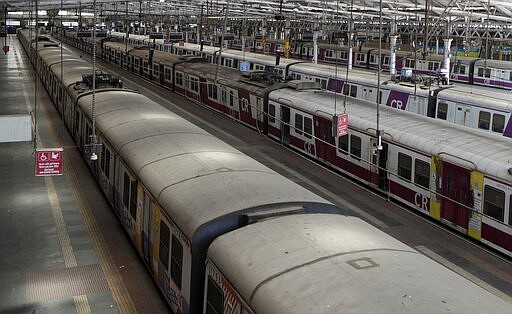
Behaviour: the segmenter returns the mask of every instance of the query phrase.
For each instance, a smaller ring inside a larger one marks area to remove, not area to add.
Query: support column
[[[391,22],[390,44],[390,51],[391,49],[390,57],[390,61],[389,65],[390,75],[393,76],[396,74],[396,45],[398,36],[397,34],[397,30],[396,21]]]
[[[445,38],[443,39],[444,43],[444,58],[443,67],[444,71],[443,75],[445,75],[446,81],[448,85],[450,82],[450,57],[451,43],[453,39],[449,38]]]
[[[352,29],[353,31],[352,13],[351,14],[351,19],[349,23],[348,42],[349,49],[348,54],[347,66],[348,70],[352,70],[353,62],[353,44],[352,42],[353,38],[353,34]]]
[[[317,43],[318,37],[318,32],[314,31],[316,32],[313,32],[313,51],[312,62],[315,64],[317,64],[318,58],[318,41]]]
[[[390,35],[390,48],[391,52],[390,57],[390,62],[389,67],[390,73],[392,76],[396,74],[396,45],[398,36],[396,35]]]

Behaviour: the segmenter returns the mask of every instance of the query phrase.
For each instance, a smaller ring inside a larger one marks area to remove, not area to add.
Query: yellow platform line
[[[54,185],[52,177],[45,177],[45,184],[47,188],[49,200],[55,224],[60,246],[61,246],[64,261],[66,268],[76,267],[77,263],[76,258],[74,253],[69,235],[67,231],[67,227],[65,223],[62,211]]]
[[[83,219],[91,238],[93,244],[101,267],[105,276],[113,297],[118,307],[119,313],[137,313],[135,307],[131,298],[112,257],[108,250],[108,247],[94,218],[87,200],[78,191],[80,187],[80,182],[75,173],[71,168],[68,158],[64,157],[64,169],[71,181],[73,186],[73,192],[79,204]]]

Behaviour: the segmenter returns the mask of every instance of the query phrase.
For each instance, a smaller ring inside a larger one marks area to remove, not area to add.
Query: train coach
[[[292,82],[292,88],[270,91],[268,98],[268,120],[263,123],[269,136],[378,189],[390,196],[403,201],[419,211],[436,219],[512,257],[512,164],[510,158],[512,144],[508,138],[497,138],[479,130],[474,130],[402,111],[396,111],[380,105],[379,114],[379,129],[384,131],[382,149],[377,151],[377,104],[354,99],[347,102],[345,107],[339,96],[320,90],[296,88],[305,82]],[[341,137],[333,137],[333,114],[341,114],[345,112],[349,114],[349,134]]]
[[[74,69],[70,56],[63,70],[56,64],[49,68],[51,73],[41,78],[47,90],[52,91],[48,82],[54,80],[58,91],[64,93],[62,107],[55,93],[49,93],[78,146],[142,258],[151,271],[156,282],[175,313],[276,313],[306,313],[359,312],[370,309],[408,313],[412,312],[427,313],[447,311],[465,313],[470,312],[479,313],[491,307],[495,313],[510,313],[512,305],[422,255],[357,218],[343,215],[343,210],[271,170],[136,92],[120,88],[118,80],[104,73],[97,73],[95,113],[92,108],[91,69]],[[18,36],[32,53],[46,52],[39,61],[46,67],[46,59],[53,60],[50,50],[59,55],[61,49],[34,46],[23,31]],[[93,115],[95,119],[95,133],[102,147],[98,160],[90,160],[89,153]],[[83,65],[83,59],[76,57],[76,65]],[[319,283],[318,275],[326,280]]]
[[[208,251],[205,308],[206,313],[385,313],[476,313],[490,307],[488,292],[447,269],[441,267],[428,258],[379,230],[354,217],[318,214],[320,215],[298,215],[268,220],[239,229],[221,236],[214,240]],[[501,304],[495,311],[509,311],[510,304]]]

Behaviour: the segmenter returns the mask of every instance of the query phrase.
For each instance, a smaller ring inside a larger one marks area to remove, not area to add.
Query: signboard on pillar
[[[47,176],[62,175],[63,165],[63,148],[50,148],[48,149],[37,149],[35,156],[35,176]]]
[[[342,114],[337,116],[337,136],[340,137],[348,134],[348,114],[346,113]]]

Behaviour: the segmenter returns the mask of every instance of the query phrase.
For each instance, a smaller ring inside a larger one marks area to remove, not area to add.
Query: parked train
[[[378,93],[382,104],[398,109],[412,112],[430,117],[444,120],[457,124],[488,131],[490,133],[507,137],[512,137],[512,99],[510,92],[493,88],[471,85],[443,85],[427,76],[403,77],[392,77],[382,74],[380,87],[375,74],[364,70],[354,69],[347,73],[345,69],[322,64],[316,64],[281,58],[277,61],[275,56],[255,54],[246,52],[231,50],[224,51],[220,54],[217,47],[204,46],[201,53],[200,46],[193,44],[175,45],[155,45],[164,51],[180,55],[204,55],[210,63],[230,68],[239,69],[244,62],[248,70],[257,70],[274,71],[284,78],[316,80],[323,88],[336,93],[342,93],[348,96],[376,102]],[[132,49],[136,45],[105,42],[102,46],[102,52],[105,57],[114,58],[118,64],[127,63],[125,49]],[[76,41],[73,43],[81,48],[91,51],[90,43],[83,41]],[[130,42],[140,42],[140,39],[131,38]]]
[[[456,313],[480,313],[492,309],[493,313],[510,313],[512,305],[357,218],[345,215],[343,210],[243,154],[210,134],[162,107],[139,93],[120,87],[120,80],[108,74],[96,72],[95,110],[92,106],[92,66],[66,49],[62,53],[58,45],[38,44],[38,51],[25,30],[18,37],[29,54],[39,76],[93,173],[172,309],[175,313],[360,313],[364,312],[431,313],[450,311]],[[97,161],[90,160],[88,150],[93,124],[91,120],[94,115],[97,138],[102,147]]]
[[[455,55],[450,57],[450,80],[471,85],[484,86],[508,90],[512,90],[512,61],[505,61],[492,59],[476,58]],[[417,74],[434,77],[439,77],[443,62],[443,55],[430,53],[425,58],[420,51],[416,53],[409,47],[399,47],[395,50],[395,67],[398,73],[404,68],[415,69]],[[321,63],[347,65],[349,50],[348,46],[343,46],[324,43],[318,43],[317,61]],[[378,70],[379,53],[377,47],[365,46],[361,45],[353,48],[352,54],[353,66],[366,69]],[[284,41],[267,39],[264,47],[261,41],[248,38],[246,42],[246,53],[267,54],[272,55],[279,54],[284,57]],[[312,42],[303,41],[292,45],[289,56],[296,61],[301,60],[313,60],[314,48]],[[149,44],[153,42],[147,36],[130,34],[130,43],[137,45]],[[383,71],[389,71],[391,50],[387,49],[381,49]],[[242,50],[240,40],[229,41],[228,47],[232,50]],[[197,50],[198,45],[186,43],[182,43],[183,50]],[[165,50],[166,45],[164,40],[156,40],[158,50]],[[111,36],[115,38],[124,38],[126,33],[111,32]],[[213,47],[216,51],[219,47]]]
[[[509,137],[494,135],[490,132],[460,126],[380,105],[390,120],[389,127],[382,127],[389,134],[384,137],[385,147],[390,146],[393,150],[386,148],[377,154],[373,148],[375,128],[371,131],[351,125],[355,132],[355,150],[360,156],[345,155],[335,149],[341,144],[344,148],[340,151],[347,151],[351,136],[338,139],[332,136],[332,117],[344,108],[349,112],[368,120],[368,125],[375,122],[376,104],[359,99],[324,91],[311,92],[310,103],[295,104],[295,98],[307,97],[308,93],[300,90],[310,80],[294,85],[299,89],[291,92],[284,82],[266,72],[251,72],[244,74],[237,70],[227,67],[219,67],[203,62],[199,56],[186,58],[154,50],[150,61],[148,49],[132,49],[123,57],[124,43],[109,42],[104,44],[102,52],[107,61],[126,67],[131,71],[211,108],[221,112],[311,157],[358,179],[469,236],[512,257],[512,184],[511,179],[512,165],[509,155],[512,145]],[[510,115],[494,113],[471,115],[462,104],[472,98],[470,93],[460,95],[459,89],[453,89],[451,95],[443,94],[445,106],[438,105],[436,116],[444,115],[446,119],[462,113],[469,120],[489,129],[503,129],[506,136],[512,131]],[[413,122],[418,128],[396,130],[395,125],[401,125],[403,120],[411,121],[403,124],[410,126]],[[404,134],[416,140],[407,143],[393,142]],[[331,89],[341,90],[342,83],[331,80],[327,83]],[[487,105],[494,100],[481,94],[481,106]],[[448,111],[449,99],[458,99],[454,104],[457,110]],[[479,167],[480,161],[484,161],[498,168]],[[358,115],[357,110],[370,107],[369,111]],[[438,152],[439,143],[451,143]],[[343,91],[353,92],[357,87],[345,87]],[[408,175],[397,171],[406,166]],[[455,149],[463,144],[470,145],[462,150]],[[290,92],[280,100],[276,95]],[[404,149],[397,160],[399,146]],[[421,89],[428,97],[430,92]],[[403,103],[411,103],[406,98]],[[438,99],[442,99],[438,90]],[[420,173],[414,173],[416,168]]]

